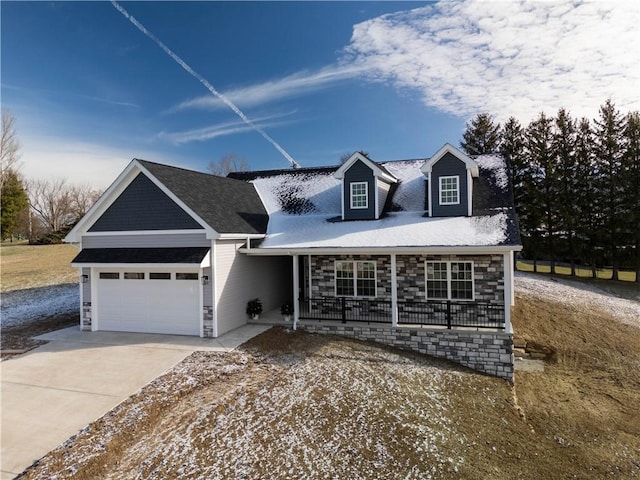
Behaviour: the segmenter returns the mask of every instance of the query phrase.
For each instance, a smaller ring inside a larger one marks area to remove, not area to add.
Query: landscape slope
[[[444,479],[637,478],[640,472],[640,326],[639,303],[615,298],[592,287],[569,281],[545,280],[530,275],[518,277],[514,324],[519,339],[552,352],[543,373],[517,371],[515,387],[499,379],[488,377],[441,360],[366,343],[274,328],[229,354],[196,353],[36,463],[22,478],[273,478],[422,478]],[[603,294],[612,303],[594,302]]]

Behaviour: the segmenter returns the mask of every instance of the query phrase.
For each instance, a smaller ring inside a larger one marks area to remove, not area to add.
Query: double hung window
[[[474,295],[473,266],[473,262],[463,261],[440,262],[426,261],[426,296],[428,300],[474,300]]]
[[[460,203],[459,186],[459,176],[441,176],[440,179],[440,205],[454,205]]]
[[[335,286],[336,296],[376,297],[376,265],[375,261],[335,261]]]
[[[351,182],[350,185],[350,205],[352,209],[364,209],[368,208],[368,186],[367,182]]]

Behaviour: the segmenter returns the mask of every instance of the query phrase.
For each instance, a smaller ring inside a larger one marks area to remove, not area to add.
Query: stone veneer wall
[[[499,255],[444,255],[430,256],[398,255],[396,259],[398,288],[398,301],[426,301],[425,261],[474,261],[474,279],[475,301],[504,305],[503,257]]]
[[[203,337],[208,338],[213,338],[213,307],[209,306],[203,306]]]
[[[514,377],[513,335],[508,333],[459,330],[442,330],[422,328],[401,328],[361,325],[337,325],[303,322],[298,324],[298,328],[312,333],[340,335],[366,341],[373,341],[395,347],[447,359],[486,374],[499,377],[513,383]]]
[[[82,302],[82,314],[80,330],[84,331],[90,331],[92,326],[92,306],[91,302]]]
[[[439,255],[435,256],[419,255],[397,255],[396,260],[398,291],[398,301],[405,301],[424,302],[426,298],[425,261],[474,261],[474,279],[475,301],[504,305],[503,257],[499,255]],[[325,296],[333,297],[335,293],[335,261],[362,261],[369,260],[376,261],[377,291],[377,298],[381,300],[391,300],[391,261],[389,255],[345,255],[323,256],[312,256],[311,275],[311,292],[313,299]]]

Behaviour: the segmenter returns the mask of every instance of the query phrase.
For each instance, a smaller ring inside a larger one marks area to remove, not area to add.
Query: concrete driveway
[[[180,336],[106,332],[80,332],[76,326],[36,337],[50,342],[23,355],[1,362],[1,444],[0,463],[2,480],[13,478],[38,459],[111,409],[145,385],[195,351],[229,351],[270,327],[260,325],[247,325],[215,339]]]

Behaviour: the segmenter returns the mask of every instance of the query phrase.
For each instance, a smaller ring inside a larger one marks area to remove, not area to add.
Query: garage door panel
[[[120,271],[120,279],[98,279],[98,328],[102,330],[193,335],[200,335],[200,308],[199,303],[200,288],[197,280],[175,280],[175,274],[168,280],[150,280],[148,271],[143,279],[124,279],[123,271]]]

